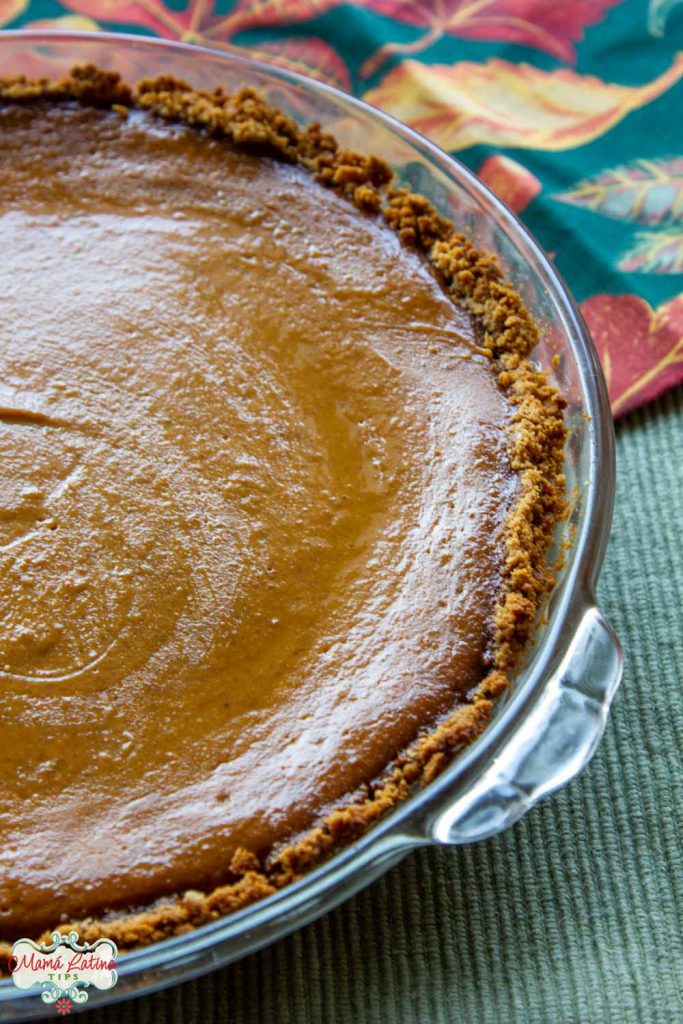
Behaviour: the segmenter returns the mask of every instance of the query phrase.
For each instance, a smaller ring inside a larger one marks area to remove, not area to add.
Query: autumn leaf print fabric
[[[353,93],[404,121],[462,160],[528,225],[555,262],[580,304],[603,362],[615,416],[621,416],[683,381],[683,2],[673,0],[364,0],[353,3],[327,0],[0,0],[0,26],[136,31],[232,51],[237,49]]]

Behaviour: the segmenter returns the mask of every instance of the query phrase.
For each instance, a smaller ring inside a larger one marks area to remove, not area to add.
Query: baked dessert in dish
[[[540,603],[552,583],[548,544],[564,508],[562,399],[530,359],[539,330],[500,271],[422,197],[400,186],[380,157],[348,152],[318,126],[301,127],[253,91],[203,93],[169,77],[129,85],[88,65],[60,81],[0,80],[0,348],[1,758],[5,785],[0,807],[0,936],[6,956],[13,938],[73,926],[87,942],[106,934],[124,950],[185,931],[278,890],[355,838],[480,734],[532,637]]]

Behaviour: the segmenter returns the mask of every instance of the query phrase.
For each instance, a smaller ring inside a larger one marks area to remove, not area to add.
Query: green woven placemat
[[[316,923],[256,955],[206,977],[153,996],[86,1014],[89,1024],[158,1022],[259,1024],[465,1022],[469,1024],[675,1024],[683,1020],[683,802],[681,760],[683,748],[683,570],[683,388],[621,422],[618,432],[619,487],[613,534],[601,585],[601,600],[622,641],[626,657],[625,677],[611,714],[605,738],[589,769],[564,791],[545,800],[510,831],[490,841],[459,849],[418,851],[360,895]]]

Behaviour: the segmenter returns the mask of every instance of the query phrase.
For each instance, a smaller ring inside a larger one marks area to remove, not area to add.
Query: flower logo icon
[[[56,1001],[55,1006],[56,1012],[60,1015],[65,1016],[71,1014],[72,1006],[71,1000],[65,997],[62,997]]]

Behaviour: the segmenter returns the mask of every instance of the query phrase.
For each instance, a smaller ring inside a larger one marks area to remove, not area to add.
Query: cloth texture
[[[683,510],[683,389],[679,388],[622,421],[618,428],[618,494],[613,533],[600,587],[600,602],[625,647],[625,672],[600,747],[587,770],[562,791],[547,798],[511,829],[491,840],[462,848],[417,851],[363,892],[317,922],[257,954],[203,978],[140,1000],[87,1013],[88,1024],[445,1024],[679,1024],[683,1019],[683,654],[683,556],[680,545]]]
[[[515,827],[490,841],[458,849],[417,851],[364,892],[316,923],[240,963],[169,991],[85,1014],[91,1024],[174,1022],[426,1024],[675,1024],[683,1020],[683,794],[681,758],[683,747],[683,390],[678,387],[623,419],[618,429],[619,484],[614,529],[600,590],[602,603],[625,648],[625,675],[601,745],[589,769],[563,791],[546,799]],[[61,0],[0,0],[2,27],[106,28],[153,33],[230,49],[237,46],[355,92],[413,125],[464,161],[524,219],[551,255],[581,304],[603,360],[615,415],[634,409],[683,380],[683,54],[683,4],[668,0],[377,0],[350,5],[334,0]]]

